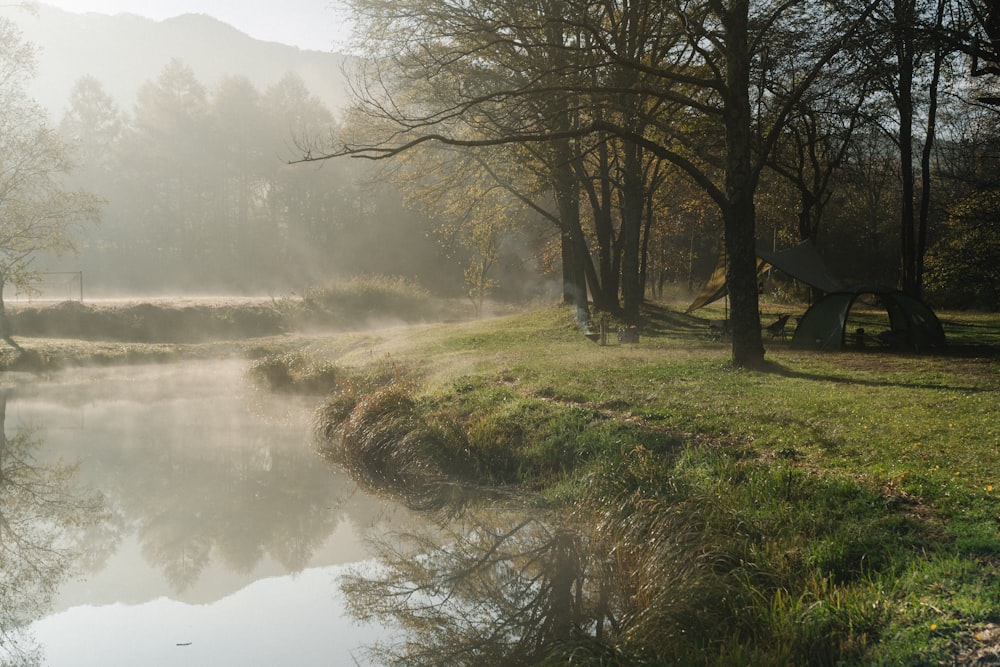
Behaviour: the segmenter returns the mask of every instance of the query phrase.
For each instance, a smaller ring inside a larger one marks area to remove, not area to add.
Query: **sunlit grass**
[[[744,563],[726,575],[719,622],[735,634],[716,638],[720,664],[783,664],[801,659],[829,663],[920,664],[923,656],[953,657],[962,650],[954,637],[1000,615],[997,596],[979,596],[978,587],[996,584],[993,569],[1000,559],[998,458],[1000,386],[996,342],[1000,318],[974,315],[967,324],[956,314],[961,351],[944,356],[910,356],[863,350],[822,354],[790,350],[782,341],[768,341],[768,370],[754,373],[731,368],[727,344],[708,341],[707,320],[654,309],[638,344],[596,345],[581,334],[568,310],[553,308],[487,322],[422,328],[411,335],[388,334],[370,349],[370,359],[389,359],[415,379],[415,404],[427,414],[446,412],[465,426],[462,455],[485,481],[523,485],[560,504],[606,506],[586,480],[609,464],[633,467],[625,454],[638,448],[665,463],[662,475],[621,491],[658,508],[656,485],[674,488],[669,505],[686,508],[684,526],[699,526],[700,546],[729,564]],[[943,588],[925,586],[944,562],[953,563]],[[741,570],[750,579],[731,581]],[[618,549],[635,547],[632,537]],[[936,621],[927,609],[941,610]]]

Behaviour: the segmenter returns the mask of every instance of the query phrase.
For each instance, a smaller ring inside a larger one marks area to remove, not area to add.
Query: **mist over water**
[[[311,401],[256,391],[244,379],[244,359],[113,368],[67,370],[43,379],[21,377],[7,390],[6,433],[30,430],[39,441],[38,466],[61,461],[79,465],[73,483],[80,493],[99,493],[106,505],[100,519],[76,536],[76,573],[58,588],[52,613],[31,628],[51,665],[262,664],[353,665],[355,649],[385,633],[382,628],[357,626],[344,617],[338,581],[344,566],[369,558],[364,535],[410,520],[401,510],[359,492],[354,484],[315,454],[309,432]]]

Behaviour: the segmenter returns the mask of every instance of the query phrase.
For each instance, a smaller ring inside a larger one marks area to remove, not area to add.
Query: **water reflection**
[[[246,362],[232,361],[65,371],[47,379],[25,378],[11,389],[6,421],[36,431],[38,464],[51,468],[61,460],[76,462],[79,487],[100,492],[106,505],[101,521],[73,534],[81,556],[75,564],[83,576],[59,583],[55,572],[40,578],[54,602],[54,614],[37,625],[51,664],[80,665],[79,646],[89,655],[98,655],[91,644],[102,629],[126,627],[141,617],[147,632],[117,633],[103,664],[153,664],[148,652],[170,665],[176,645],[189,641],[191,632],[176,636],[168,620],[184,617],[183,628],[199,623],[218,630],[189,651],[186,660],[201,651],[201,659],[184,664],[228,664],[226,656],[268,645],[293,664],[355,664],[351,657],[335,658],[332,652],[373,634],[342,632],[335,647],[326,635],[323,661],[303,661],[301,650],[312,644],[302,635],[319,631],[305,603],[286,619],[279,600],[294,597],[303,579],[326,582],[309,593],[324,602],[335,599],[336,573],[328,569],[368,557],[362,534],[371,528],[408,519],[389,504],[364,496],[346,476],[332,471],[310,446],[311,402],[256,392],[241,380]],[[242,634],[232,629],[250,614],[261,624],[283,622],[279,633]],[[326,619],[340,608],[323,606]],[[24,622],[43,611],[35,606]],[[51,656],[66,656],[64,664]]]
[[[74,484],[74,468],[58,463],[43,463],[38,456],[43,442],[24,428],[7,435],[6,421],[8,392],[0,389],[0,665],[35,665],[39,659],[39,651],[26,630],[31,622],[47,610],[59,585],[68,574],[75,555],[80,553],[85,536],[103,523],[102,503],[99,496],[82,492]]]
[[[526,508],[527,498],[496,488],[481,488],[460,482],[434,460],[438,442],[461,443],[465,436],[455,424],[422,417],[405,388],[390,385],[355,396],[349,390],[335,397],[319,412],[318,448],[331,463],[344,467],[360,485],[438,521],[433,530],[403,530],[378,541],[377,562],[353,569],[343,582],[350,612],[363,621],[384,623],[401,629],[403,633],[369,647],[372,661],[394,666],[471,665],[539,665],[552,658],[554,649],[585,637],[599,642],[606,626],[616,620],[610,611],[607,559],[596,556],[583,532],[575,529],[565,518]]]
[[[249,574],[266,561],[277,565],[277,571],[294,572],[303,569],[343,521],[365,526],[374,522],[382,508],[364,501],[345,478],[336,479],[308,447],[309,404],[256,393],[241,383],[242,362],[200,366],[189,364],[73,373],[18,389],[14,418],[24,424],[45,425],[46,453],[51,460],[78,460],[80,482],[105,494],[113,520],[86,535],[87,571],[95,573],[132,538],[138,543],[142,557],[165,577],[172,597],[195,602],[203,600],[196,588],[204,571],[216,562],[232,573]]]
[[[595,563],[579,533],[554,522],[491,509],[465,515],[464,519],[432,532],[411,532],[380,543],[377,565],[354,569],[343,583],[350,609],[358,618],[392,623],[406,630],[402,642],[382,642],[370,648],[373,661],[388,665],[537,665],[552,655],[553,647],[570,641],[584,631],[592,632],[609,619],[594,572]]]

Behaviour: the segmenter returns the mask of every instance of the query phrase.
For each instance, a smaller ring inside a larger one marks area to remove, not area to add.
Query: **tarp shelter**
[[[758,276],[769,265],[806,284],[825,292],[835,292],[843,286],[830,272],[813,244],[809,241],[805,241],[793,247],[782,251],[770,251],[758,248],[756,252]],[[726,276],[726,257],[722,252],[712,274],[702,289],[685,312],[691,312],[723,297],[727,294]]]
[[[804,349],[829,350],[840,349],[848,345],[848,336],[856,336],[855,332],[846,331],[849,311],[857,299],[865,295],[873,295],[888,313],[890,329],[873,336],[866,332],[864,340],[877,341],[880,345],[915,351],[944,348],[946,344],[943,328],[933,311],[920,300],[892,288],[877,286],[858,286],[830,293],[812,305],[800,319],[795,329],[791,342],[792,347]]]

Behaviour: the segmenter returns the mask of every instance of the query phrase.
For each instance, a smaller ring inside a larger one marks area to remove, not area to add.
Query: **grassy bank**
[[[993,664],[1000,646],[1000,419],[1000,363],[997,356],[1000,321],[995,317],[948,314],[945,319],[953,350],[946,356],[909,356],[868,351],[821,354],[792,351],[780,341],[770,343],[766,373],[731,369],[726,345],[705,340],[706,320],[651,308],[639,344],[596,345],[577,332],[567,311],[551,309],[485,323],[390,330],[315,341],[299,352],[337,366],[340,388],[328,406],[330,421],[348,424],[359,447],[369,440],[384,456],[386,423],[404,433],[425,433],[406,442],[417,450],[401,458],[432,461],[442,473],[474,478],[494,488],[516,489],[532,502],[573,516],[605,554],[613,554],[617,577],[630,583],[615,599],[619,628],[576,664],[638,664],[644,661],[689,664]],[[692,561],[682,572],[672,564]]]
[[[434,299],[423,289],[404,279],[379,276],[372,276],[312,287],[302,295],[277,298],[167,297],[148,300],[128,299],[87,302],[74,301],[7,304],[6,313],[13,340],[22,350],[0,342],[0,370],[39,372],[72,365],[152,363],[191,358],[239,354],[255,357],[268,354],[271,339],[279,339],[278,347],[294,347],[299,338],[333,332],[346,332],[431,321],[458,320],[471,317],[472,307],[467,303]]]
[[[480,322],[355,328],[344,324],[365,319],[328,301],[308,321],[342,322],[338,333],[316,333],[314,326],[249,338],[219,336],[196,343],[37,337],[18,338],[24,351],[5,350],[0,362],[11,370],[46,370],[68,363],[131,363],[236,353],[247,357],[251,378],[275,390],[303,390],[326,396],[320,426],[337,458],[370,488],[396,493],[403,479],[413,506],[434,511],[472,485],[568,523],[584,544],[578,628],[605,628],[601,636],[583,631],[550,646],[552,665],[1000,664],[1000,317],[965,313],[941,313],[952,348],[942,356],[911,356],[870,350],[823,354],[791,350],[783,341],[767,341],[769,366],[763,373],[732,369],[727,344],[710,340],[707,322],[723,314],[710,310],[696,318],[667,307],[648,308],[638,344],[597,345],[580,334],[568,309],[554,308]],[[421,321],[430,308],[417,305],[410,321]]]

